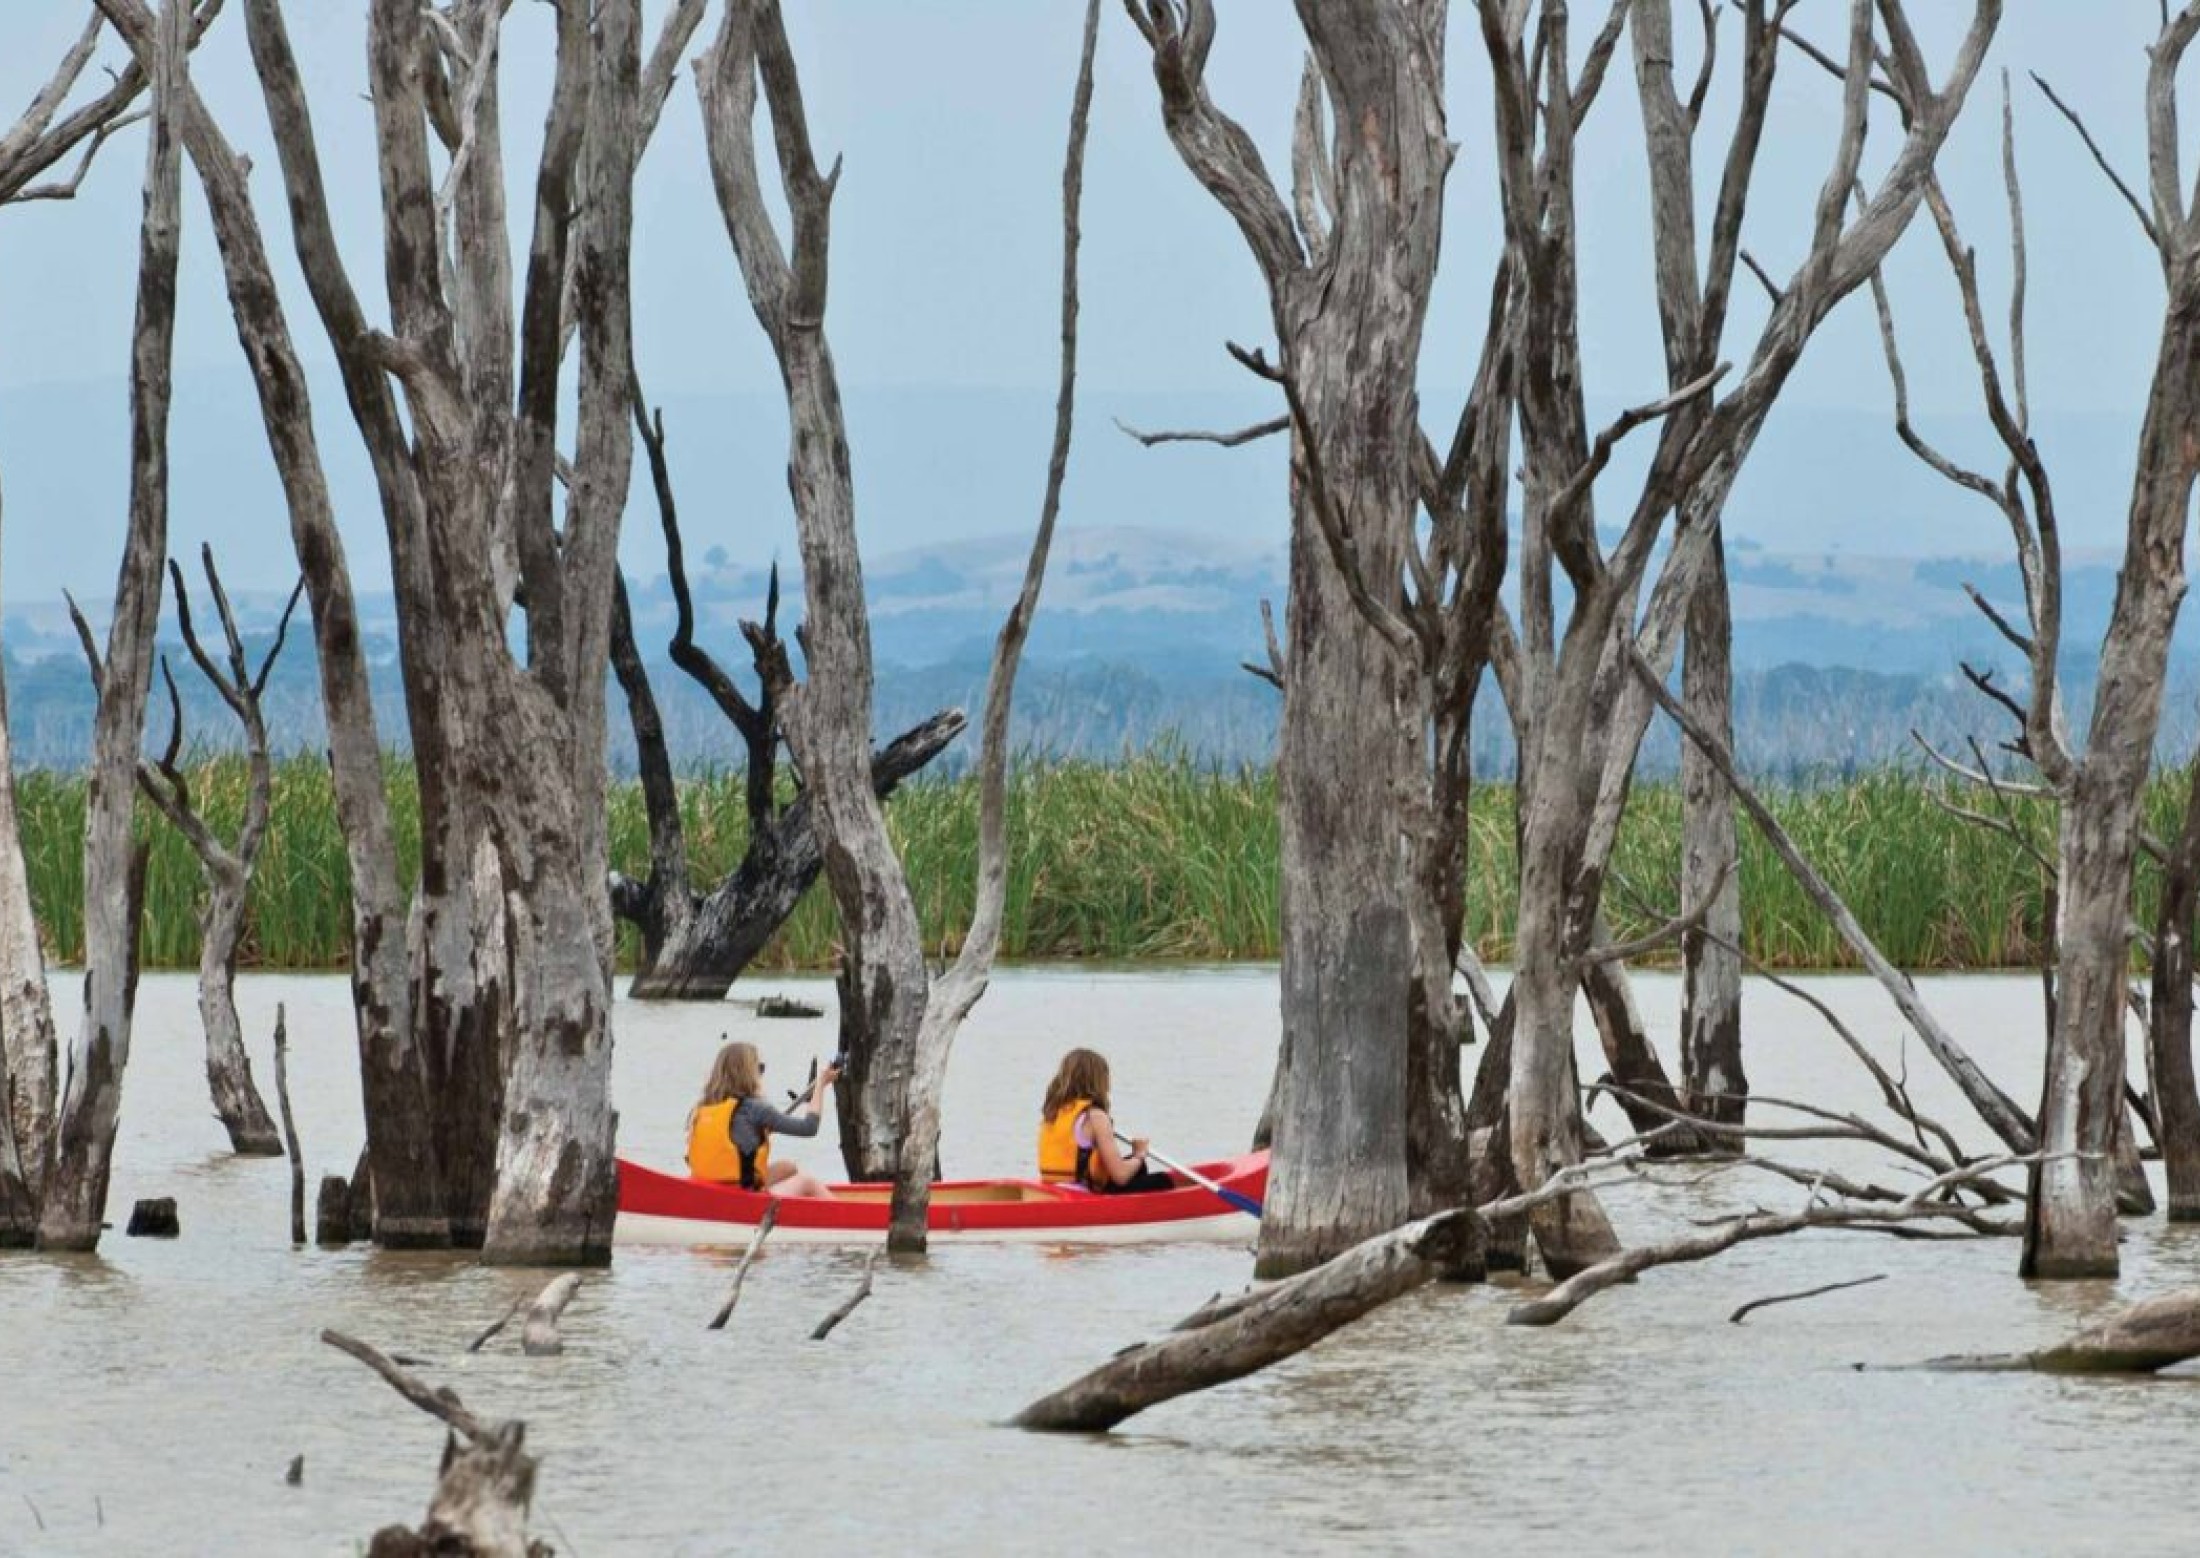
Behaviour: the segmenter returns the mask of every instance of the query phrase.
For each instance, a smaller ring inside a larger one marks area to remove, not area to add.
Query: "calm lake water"
[[[1152,1410],[1107,1438],[1047,1439],[996,1426],[1022,1404],[1248,1276],[1244,1248],[1174,1245],[1097,1251],[964,1247],[879,1272],[874,1297],[824,1344],[806,1334],[857,1280],[858,1252],[767,1246],[727,1333],[706,1332],[736,1257],[681,1249],[622,1249],[613,1270],[588,1276],[566,1320],[563,1358],[464,1354],[466,1340],[543,1277],[447,1258],[291,1249],[283,1162],[230,1160],[207,1108],[191,981],[160,975],[143,986],[111,1207],[167,1194],[180,1201],[181,1241],[107,1239],[98,1257],[0,1256],[0,1553],[351,1553],[380,1525],[421,1516],[443,1430],[315,1336],[330,1325],[417,1358],[482,1416],[523,1418],[541,1462],[535,1529],[566,1554],[883,1551],[983,1553],[1106,1547],[1128,1553],[1567,1548],[1696,1552],[2171,1552],[2195,1546],[2182,1478],[2200,1457],[2200,1397],[2193,1384],[1853,1371],[1851,1364],[2040,1345],[2117,1301],[2200,1280],[2200,1232],[2131,1222],[2121,1282],[2028,1287],[2014,1278],[2014,1241],[1932,1244],[1829,1232],[1745,1246],[1707,1265],[1661,1269],[1546,1331],[1505,1327],[1506,1287],[1425,1290],[1263,1376]],[[946,1109],[950,1173],[1013,1171],[1027,1163],[1035,1102],[1062,1047],[1093,1043],[1113,1058],[1119,1116],[1185,1156],[1234,1150],[1259,1112],[1278,1029],[1273,968],[1217,971],[1013,971],[1000,976],[958,1045]],[[650,1162],[677,1163],[682,1119],[721,1031],[755,1037],[778,1084],[831,1048],[830,1023],[757,1022],[744,1009],[620,1007],[617,1018],[622,1150]],[[312,1174],[350,1167],[361,1137],[346,984],[337,978],[250,977],[240,995],[264,1083],[275,1003],[288,1003],[296,1108]],[[1777,991],[1748,990],[1749,1069],[1758,1091],[1868,1108],[1870,1085],[1814,1018]],[[1927,997],[2018,1097],[2035,1090],[2040,1006],[2028,979],[1927,980]],[[1733,1174],[1686,1188],[1633,1188],[1608,1203],[1630,1238],[1752,1204],[1794,1205],[1798,1190]],[[1902,1028],[1875,985],[1835,977],[1812,982],[1893,1063]],[[1726,1322],[1742,1300],[1878,1273],[1888,1281]],[[1984,1146],[1921,1053],[1911,1055],[1919,1101]],[[1670,1056],[1674,982],[1646,976],[1641,997]],[[830,984],[786,979],[773,987],[830,1002]],[[831,1167],[830,1140],[786,1150]],[[282,1482],[302,1451],[303,1486]]]

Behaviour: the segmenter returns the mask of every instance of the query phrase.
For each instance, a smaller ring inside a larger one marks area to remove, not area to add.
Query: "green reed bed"
[[[1113,764],[1032,764],[1016,771],[1009,796],[1012,858],[1002,954],[1012,959],[1266,959],[1277,955],[1278,836],[1276,780],[1265,770],[1219,769],[1166,753]],[[2024,848],[1948,815],[1935,797],[1996,813],[1996,803],[1914,772],[1889,769],[1834,783],[1777,790],[1766,797],[1785,825],[1898,964],[1921,969],[2004,968],[2038,958],[2043,873]],[[267,968],[336,968],[349,954],[348,871],[324,765],[302,757],[278,766],[272,824],[257,874],[243,962]],[[908,868],[929,950],[951,954],[971,908],[976,842],[975,790],[968,780],[919,779],[890,802],[887,817]],[[71,961],[81,953],[82,779],[32,772],[19,787],[31,890],[53,957]],[[1749,951],[1777,968],[1849,968],[1855,961],[1772,853],[1744,822],[1742,880]],[[1681,799],[1671,783],[1638,786],[1624,822],[1608,900],[1618,935],[1634,935],[1675,906]],[[1515,871],[1512,791],[1489,785],[1476,792],[1469,843],[1468,931],[1485,958],[1508,957]],[[190,966],[196,959],[199,868],[184,841],[141,806],[141,828],[150,845],[144,952],[148,967]],[[727,772],[687,780],[680,789],[696,882],[714,882],[738,860],[747,837],[741,775]],[[821,887],[809,895],[762,961],[770,970],[829,967],[838,931],[832,905]],[[193,792],[216,828],[231,837],[243,810],[245,769],[238,758],[212,758],[192,769]],[[616,784],[610,800],[614,862],[632,872],[646,867],[646,820],[637,786]],[[385,777],[406,880],[417,867],[419,804],[410,766],[393,759]],[[2163,775],[2148,797],[2154,833],[2175,833],[2183,776]],[[2054,816],[2042,802],[2009,799],[2007,813],[2051,857]],[[2139,913],[2151,914],[2155,873],[2143,866]]]

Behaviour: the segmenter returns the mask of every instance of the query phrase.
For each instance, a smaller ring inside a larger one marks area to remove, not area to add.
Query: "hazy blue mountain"
[[[2001,718],[1959,675],[1965,659],[2019,684],[2019,667],[1963,593],[1967,582],[2015,610],[2015,570],[1991,559],[1781,553],[1739,542],[1730,553],[1736,620],[1738,739],[1744,761],[1760,772],[1798,777],[1919,759],[1910,731],[1959,748],[1967,734],[1998,741]],[[1282,544],[1190,531],[1119,525],[1066,530],[1059,537],[1019,692],[1016,739],[1029,752],[1107,758],[1168,744],[1203,761],[1265,761],[1272,753],[1278,696],[1239,665],[1262,656],[1259,602],[1284,603]],[[887,553],[869,562],[882,734],[905,726],[946,705],[975,710],[982,698],[993,636],[1020,582],[1026,539],[1013,534]],[[4,615],[12,722],[20,761],[34,766],[79,767],[89,746],[91,697],[63,605],[11,606]],[[699,689],[664,661],[675,608],[662,573],[630,580],[636,620],[677,760],[690,769],[734,766],[739,743]],[[708,547],[690,563],[700,640],[745,678],[740,620],[761,615],[770,567]],[[301,621],[270,692],[272,726],[285,749],[317,749],[324,741],[308,635]],[[402,736],[392,603],[379,592],[360,601],[387,739]],[[2066,622],[2071,643],[2096,642],[2115,585],[2112,563],[2081,555],[2070,562]],[[2163,752],[2181,759],[2192,747],[2200,663],[2181,659],[2163,731]],[[186,666],[179,665],[193,744],[227,746],[234,727]],[[1473,739],[1484,772],[1507,772],[1512,756],[1503,709],[1486,693]],[[274,591],[242,591],[237,602],[248,632],[264,642],[284,603]],[[1652,772],[1670,772],[1678,757],[1671,731],[1655,731],[1645,758]],[[2092,676],[2085,656],[2070,656],[2072,717],[2082,718]],[[791,566],[782,581],[784,629],[799,615],[800,579]],[[631,770],[631,736],[615,717],[610,760]],[[165,737],[166,710],[156,706],[153,739]]]

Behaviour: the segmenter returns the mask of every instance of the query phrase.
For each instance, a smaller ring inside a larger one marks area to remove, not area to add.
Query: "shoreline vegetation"
[[[1273,770],[1214,766],[1163,752],[1106,764],[1077,761],[1025,765],[1010,780],[1012,855],[1002,955],[1010,960],[1268,960],[1277,957],[1278,809]],[[1897,965],[1924,971],[1978,971],[2035,966],[2042,950],[2042,867],[2011,841],[1951,814],[1941,802],[1975,804],[1924,772],[1890,767],[1818,784],[1766,790],[1767,802]],[[350,918],[345,856],[324,764],[302,755],[277,765],[271,826],[254,887],[240,967],[270,970],[338,969],[348,965]],[[888,805],[889,824],[908,866],[930,955],[952,955],[969,914],[976,848],[975,781],[927,776],[907,784]],[[22,832],[33,897],[49,958],[67,964],[81,958],[83,776],[33,770],[21,777]],[[1634,787],[1607,899],[1618,938],[1640,935],[1676,911],[1681,796],[1663,781]],[[1762,841],[1744,827],[1741,868],[1749,954],[1776,970],[1842,970],[1857,964]],[[1509,961],[1515,868],[1512,788],[1493,782],[1474,792],[1467,930],[1486,961]],[[146,968],[187,968],[197,959],[200,870],[182,837],[141,813],[140,831],[151,840],[143,950]],[[711,880],[737,862],[747,835],[740,774],[735,771],[684,778],[680,787],[697,881]],[[833,963],[837,920],[820,882],[755,966],[756,973],[827,970]],[[186,770],[211,825],[228,836],[243,808],[243,761],[215,755]],[[611,788],[613,865],[646,869],[646,825],[638,785],[624,780]],[[418,858],[418,797],[410,764],[393,757],[385,770],[407,882]],[[2012,796],[2004,804],[2046,857],[2053,858],[2053,814],[2043,803]],[[2181,774],[2157,775],[2148,807],[2156,837],[2175,833]],[[2156,872],[2142,862],[2137,911],[2150,915]],[[633,934],[622,929],[621,968],[633,966]]]

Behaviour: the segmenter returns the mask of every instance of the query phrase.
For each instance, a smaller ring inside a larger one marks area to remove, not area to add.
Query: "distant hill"
[[[1278,697],[1238,665],[1261,656],[1259,602],[1284,603],[1283,544],[1141,527],[1085,527],[1060,534],[1019,691],[1016,740],[1028,752],[1104,759],[1168,743],[1198,759],[1223,763],[1264,762],[1272,755]],[[1737,542],[1729,555],[1736,617],[1738,739],[1744,761],[1758,773],[1799,777],[1917,759],[1911,729],[1959,747],[1966,733],[1999,740],[1997,717],[1957,674],[1966,656],[2020,683],[2019,669],[1962,593],[1965,581],[2014,606],[2014,568],[1991,560],[1784,554]],[[869,562],[882,736],[949,705],[975,710],[982,699],[993,637],[1021,579],[1026,538],[1007,535],[890,553]],[[91,698],[64,606],[57,602],[8,607],[3,620],[18,761],[34,766],[77,768],[89,749]],[[690,770],[735,766],[741,747],[704,695],[663,657],[674,614],[668,586],[662,576],[630,580],[637,624],[677,760]],[[691,565],[700,639],[746,679],[738,622],[761,614],[769,567],[709,550]],[[301,621],[270,691],[271,727],[285,749],[317,749],[324,741],[309,635]],[[360,601],[386,740],[402,736],[393,603],[384,594]],[[2069,565],[2067,633],[2075,645],[2096,641],[2115,587],[2112,562],[2080,556]],[[2192,750],[2200,663],[2186,658],[2174,679],[2161,747],[2180,761]],[[1486,690],[1473,733],[1477,764],[1487,774],[1508,772],[1512,755],[1503,710]],[[179,665],[193,744],[228,746],[234,729],[212,697]],[[248,632],[265,640],[283,603],[273,593],[244,592],[237,603]],[[1671,772],[1679,751],[1670,731],[1659,728],[1645,754],[1650,772]],[[633,746],[615,698],[610,761],[630,772]],[[2071,656],[2073,718],[2082,718],[2091,673],[2084,657]],[[800,580],[784,577],[783,629],[800,614]],[[153,740],[165,736],[166,707],[155,703]]]

